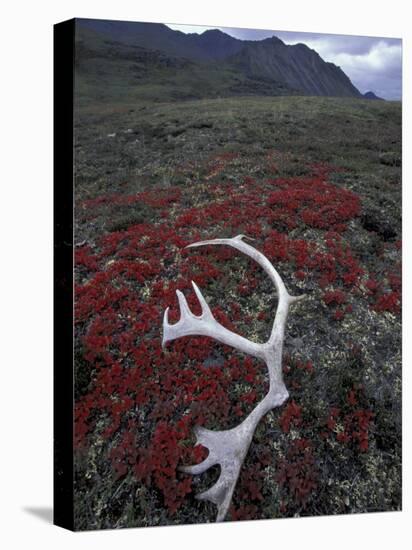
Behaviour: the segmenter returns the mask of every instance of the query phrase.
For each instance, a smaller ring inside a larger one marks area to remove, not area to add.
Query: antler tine
[[[202,294],[200,290],[194,281],[191,281],[194,290],[199,302],[201,306],[202,312],[202,313],[200,317],[210,316],[208,317],[213,318],[213,315],[208,304]]]
[[[176,290],[176,294],[178,299],[180,314],[180,318],[178,322],[174,324],[169,324],[168,316],[169,308],[166,309],[163,321],[163,334],[162,347],[164,347],[167,342],[189,333],[192,326],[195,326],[194,321],[206,318],[213,319],[213,316],[207,303],[196,284],[192,281],[193,288],[201,305],[202,313],[199,317],[193,314],[184,295],[180,290]]]
[[[211,467],[218,463],[218,459],[210,452],[206,459],[204,459],[201,463],[193,465],[187,466],[183,466],[179,468],[180,471],[188,474],[197,475],[203,473]]]
[[[178,299],[180,312],[181,314],[181,320],[183,320],[186,318],[194,316],[189,307],[186,299],[182,292],[180,290],[176,290],[176,294]]]
[[[201,315],[197,316],[192,313],[182,292],[178,290],[176,292],[178,298],[181,315],[179,321],[174,324],[170,324],[168,318],[169,307],[166,309],[163,321],[163,332],[162,347],[164,348],[168,342],[184,336],[194,335],[210,337],[243,352],[259,358],[264,358],[265,352],[264,345],[252,342],[241,336],[227,329],[216,320],[200,290],[192,280],[192,285],[202,309]]]
[[[225,484],[224,480],[220,479],[209,489],[195,496],[196,500],[207,500],[217,505],[218,512],[216,518],[216,522],[222,522],[225,518],[230,506],[235,484],[229,486]]]

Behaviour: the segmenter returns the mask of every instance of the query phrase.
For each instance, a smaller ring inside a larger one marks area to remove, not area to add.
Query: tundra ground
[[[263,341],[269,335],[276,307],[276,293],[264,273],[247,259],[225,248],[183,249],[195,240],[244,234],[275,264],[291,294],[309,296],[291,308],[285,337],[284,376],[291,398],[284,406],[269,413],[259,425],[237,485],[228,519],[234,520],[400,510],[401,501],[401,104],[392,102],[306,97],[243,97],[170,103],[77,104],[75,129],[76,357],[75,492],[77,529],[86,529],[214,522],[216,510],[212,504],[197,501],[193,496],[214,482],[217,470],[195,478],[178,472],[179,465],[201,461],[207,451],[194,445],[192,429],[196,423],[215,430],[236,426],[262,398],[268,385],[265,365],[205,338],[185,338],[161,350],[162,314],[171,305],[171,319],[178,320],[176,289],[183,290],[195,312],[198,307],[189,282],[195,280],[221,323],[252,340]]]

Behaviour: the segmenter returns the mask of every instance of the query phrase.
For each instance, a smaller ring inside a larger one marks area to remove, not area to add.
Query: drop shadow
[[[44,521],[49,524],[53,524],[53,509],[50,507],[37,507],[34,506],[30,507],[24,507],[23,510],[24,511]]]

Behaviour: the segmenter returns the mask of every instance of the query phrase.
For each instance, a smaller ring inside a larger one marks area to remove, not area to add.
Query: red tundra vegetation
[[[191,496],[194,478],[179,472],[178,466],[202,461],[208,452],[193,443],[192,428],[197,424],[218,430],[236,425],[263,396],[268,386],[262,364],[208,339],[197,337],[180,339],[164,351],[161,347],[162,312],[171,304],[170,320],[179,319],[175,291],[182,290],[195,314],[200,309],[190,285],[192,279],[203,289],[220,324],[246,334],[253,327],[270,328],[273,307],[248,308],[246,303],[264,289],[264,278],[257,267],[248,264],[244,276],[235,273],[238,257],[226,247],[188,251],[185,246],[199,239],[245,234],[256,240],[254,244],[284,273],[286,286],[315,289],[320,315],[330,315],[331,328],[349,320],[359,299],[366,301],[372,314],[400,314],[400,266],[385,274],[370,273],[344,237],[350,225],[360,214],[362,200],[353,192],[339,187],[328,180],[335,168],[323,164],[311,165],[311,174],[302,177],[259,179],[248,177],[238,185],[215,181],[225,164],[237,158],[235,154],[225,153],[210,160],[209,183],[188,188],[172,187],[128,195],[112,194],[81,202],[78,208],[84,219],[93,220],[102,209],[120,206],[150,208],[155,214],[152,220],[131,225],[125,229],[104,234],[93,245],[83,244],[76,249],[75,309],[77,353],[86,382],[78,384],[75,408],[75,441],[78,460],[98,444],[109,466],[104,475],[112,476],[114,483],[126,479],[155,493],[171,518]],[[271,420],[265,420],[251,447],[254,463],[246,463],[241,473],[231,509],[231,519],[260,518],[267,480],[278,485],[281,501],[267,504],[269,510],[275,505],[278,515],[292,515],[307,508],[320,486],[321,457],[326,445],[346,446],[354,455],[368,453],[374,416],[359,387],[348,389],[341,404],[335,394],[326,405],[326,420],[312,414],[310,400],[303,391],[316,382],[317,365],[302,351],[285,356],[284,372],[292,398]],[[280,455],[271,444],[279,439],[282,448]]]

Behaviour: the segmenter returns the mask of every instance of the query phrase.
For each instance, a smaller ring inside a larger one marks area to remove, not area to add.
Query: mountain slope
[[[335,65],[324,61],[317,52],[302,44],[288,46],[275,36],[261,41],[247,43],[242,50],[230,59],[231,63],[242,70],[246,74],[250,76],[264,76],[283,83],[288,86],[311,95],[326,96],[361,97],[360,93],[341,69]]]

